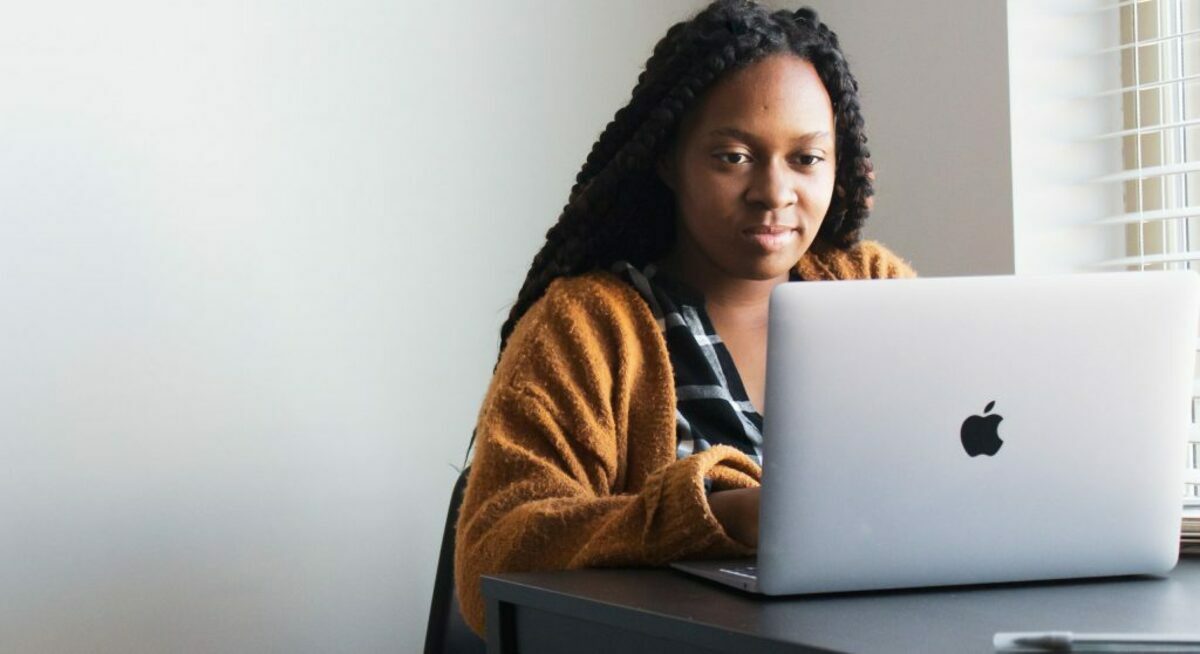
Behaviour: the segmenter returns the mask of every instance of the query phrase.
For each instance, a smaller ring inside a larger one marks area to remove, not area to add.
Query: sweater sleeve
[[[643,386],[647,341],[639,330],[592,298],[568,298],[560,292],[542,299],[522,320],[506,349],[480,413],[477,429],[477,447],[459,518],[455,553],[456,583],[463,615],[473,630],[484,634],[484,602],[480,592],[480,576],[489,573],[602,566],[655,565],[678,559],[750,555],[753,550],[727,537],[709,508],[702,481],[708,475],[728,487],[756,485],[761,473],[755,464],[734,448],[719,447],[674,461],[673,411],[637,405],[640,398],[657,394]],[[668,422],[646,419],[646,415],[666,416]]]
[[[865,240],[846,248],[838,248],[819,241],[813,243],[809,250],[797,264],[797,271],[802,279],[811,280],[882,279],[917,277],[916,273],[908,263],[878,242]]]
[[[917,274],[910,264],[881,244],[873,241],[863,241],[859,248],[864,278],[915,278]]]

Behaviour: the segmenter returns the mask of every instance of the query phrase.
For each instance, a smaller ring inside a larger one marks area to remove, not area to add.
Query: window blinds
[[[1096,221],[1099,228],[1124,230],[1125,256],[1102,262],[1104,268],[1138,270],[1179,269],[1200,271],[1200,0],[1128,0],[1107,6],[1120,26],[1120,43],[1100,54],[1120,54],[1121,86],[1100,95],[1120,97],[1123,126],[1093,138],[1121,140],[1123,169],[1095,179],[1096,184],[1121,186],[1125,212]],[[1187,449],[1189,470],[1184,489],[1185,498],[1200,500],[1200,378],[1193,394],[1193,427]],[[1198,338],[1196,363],[1200,364],[1200,342]]]

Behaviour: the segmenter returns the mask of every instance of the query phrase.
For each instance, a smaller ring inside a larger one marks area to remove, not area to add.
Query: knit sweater
[[[636,291],[609,271],[598,271],[554,281],[516,325],[492,379],[478,417],[475,454],[458,521],[455,560],[456,584],[463,616],[472,629],[483,635],[485,607],[479,588],[481,575],[505,572],[607,566],[663,565],[673,560],[749,556],[754,550],[726,535],[708,506],[703,479],[711,479],[713,491],[757,486],[762,470],[741,451],[722,445],[676,460],[675,388],[666,342],[649,308]],[[910,266],[880,245],[867,240],[845,251],[816,242],[796,265],[799,276],[806,281],[915,276]]]

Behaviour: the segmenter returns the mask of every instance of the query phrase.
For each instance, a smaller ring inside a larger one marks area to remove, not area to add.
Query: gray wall
[[[1013,273],[1012,175],[1005,1],[941,0],[807,0],[838,35],[860,86],[873,160],[877,171],[877,199],[866,233],[912,261],[923,276]],[[777,8],[794,8],[798,3],[775,0],[768,4]]]

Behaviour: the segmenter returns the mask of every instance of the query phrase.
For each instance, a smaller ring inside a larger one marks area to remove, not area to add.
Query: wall
[[[627,96],[651,48],[668,26],[704,4],[695,0],[471,3],[283,2],[178,4],[119,0],[113,3],[43,2],[0,11],[0,365],[0,516],[1,520],[0,651],[416,651],[421,642],[447,497],[494,360],[499,324],[594,138]],[[1013,264],[1004,18],[1002,3],[829,1],[817,5],[839,33],[861,83],[879,178],[879,202],[868,235],[888,243],[927,275],[1011,272]]]
[[[594,138],[627,96],[652,46],[670,24],[701,5],[693,0],[486,3],[344,2],[50,2],[9,6],[0,12],[0,362],[0,559],[0,652],[251,651],[409,653],[421,645],[447,498],[494,360],[499,324]]]

